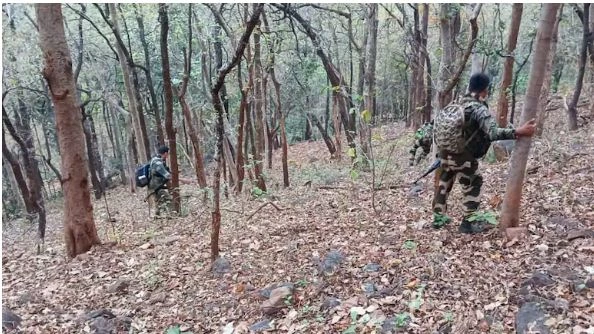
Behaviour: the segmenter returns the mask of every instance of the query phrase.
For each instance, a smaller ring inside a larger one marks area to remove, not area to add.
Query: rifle
[[[441,164],[441,160],[438,158],[429,168],[426,172],[412,183],[413,184],[415,184],[422,179],[438,168],[439,168]]]

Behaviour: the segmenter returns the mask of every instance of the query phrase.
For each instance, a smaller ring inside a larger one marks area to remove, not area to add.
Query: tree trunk
[[[318,129],[332,157],[333,157],[336,151],[336,149],[331,139],[328,135],[323,126],[319,120],[314,114],[308,112],[307,116],[310,120]]]
[[[365,108],[370,115],[367,120],[365,115],[361,115],[361,141],[362,150],[366,157],[367,162],[372,158],[370,157],[371,149],[370,145],[371,131],[369,124],[372,118],[372,115],[376,113],[375,104],[375,79],[377,52],[378,14],[378,4],[370,4],[367,20],[368,40],[366,53],[368,57],[367,60],[367,65],[365,73],[365,85],[364,98]]]
[[[507,121],[509,105],[509,94],[508,90],[513,78],[513,67],[515,59],[514,54],[516,48],[518,35],[520,27],[523,9],[523,4],[519,3],[514,3],[512,9],[512,16],[509,35],[508,34],[507,47],[507,53],[504,64],[497,109],[497,120],[499,127],[503,127],[507,126]]]
[[[432,76],[431,63],[427,48],[428,34],[429,8],[429,4],[423,4],[422,29],[422,46],[421,44],[422,52],[422,59],[424,59],[426,63],[425,101],[423,115],[423,122],[428,122],[431,120],[432,108]]]
[[[262,191],[266,191],[266,186],[263,174],[263,163],[265,147],[264,136],[265,136],[263,102],[263,79],[261,61],[261,55],[260,32],[257,31],[253,33],[254,45],[254,77],[254,99],[255,117],[254,121],[255,129],[255,141],[256,147],[254,159],[255,167],[255,172],[257,180],[257,185]]]
[[[213,101],[213,105],[217,113],[217,167],[214,172],[213,189],[212,227],[211,234],[211,261],[214,262],[219,257],[219,241],[221,214],[220,211],[220,175],[223,167],[222,162],[224,131],[223,115],[224,111],[220,95],[220,91],[225,80],[226,75],[237,65],[244,52],[246,46],[249,42],[249,39],[255,27],[259,22],[260,15],[263,8],[263,4],[255,4],[253,13],[246,25],[246,29],[239,41],[237,49],[231,62],[226,66],[220,69],[218,74],[217,81],[211,90],[211,94]]]
[[[10,134],[20,147],[23,157],[23,164],[28,183],[29,197],[29,201],[33,207],[38,216],[38,237],[42,243],[45,236],[45,225],[46,221],[44,200],[42,194],[43,182],[40,172],[33,140],[33,136],[30,121],[30,112],[23,101],[23,97],[19,95],[18,100],[18,107],[15,115],[16,121],[14,127],[3,105],[3,122]]]
[[[87,251],[94,245],[100,244],[93,217],[93,209],[90,196],[87,163],[85,153],[85,147],[80,108],[76,104],[76,90],[74,82],[70,54],[64,31],[61,4],[36,4],[36,15],[38,22],[41,48],[44,56],[45,67],[43,71],[43,75],[48,84],[55,109],[59,143],[61,155],[61,171],[65,178],[62,183],[64,194],[64,222],[65,238],[67,254],[72,257]]]
[[[576,77],[576,82],[573,96],[568,106],[568,122],[569,130],[577,130],[578,126],[577,121],[577,107],[583,86],[583,81],[587,59],[588,47],[590,36],[589,17],[590,7],[590,3],[584,3],[583,17],[582,21],[583,25],[583,29],[582,44],[580,50],[580,54],[578,68],[578,73]]]
[[[156,130],[157,132],[157,139],[159,144],[163,144],[165,139],[164,140],[164,135],[159,108],[150,70],[151,68],[150,59],[150,55],[144,29],[143,17],[136,12],[136,17],[137,22],[139,31],[139,35],[141,43],[142,44],[144,53],[147,84],[149,91],[151,104],[151,108],[154,114]]]
[[[333,95],[337,97],[338,109],[341,115],[341,120],[345,130],[348,144],[353,151],[356,146],[355,142],[356,128],[355,118],[349,112],[354,105],[351,97],[351,93],[345,84],[346,82],[337,68],[330,60],[323,50],[319,38],[308,22],[298,13],[292,8],[285,5],[278,5],[274,4],[274,6],[282,10],[296,19],[301,25],[312,42],[317,54],[321,60],[328,77],[333,88]]]
[[[551,41],[550,52],[549,56],[547,60],[547,65],[545,70],[544,79],[537,110],[542,111],[537,114],[537,119],[536,136],[542,136],[544,129],[544,124],[548,113],[546,109],[549,99],[549,93],[551,88],[553,63],[555,58],[557,48],[558,36],[558,29],[563,13],[563,6],[561,4],[558,15],[553,28]]]
[[[159,19],[161,26],[161,34],[160,42],[162,63],[163,81],[165,100],[165,128],[168,144],[170,150],[169,155],[172,178],[170,183],[171,187],[169,189],[171,190],[173,211],[179,214],[181,211],[181,203],[179,191],[179,176],[177,156],[176,131],[173,126],[173,91],[172,87],[170,69],[168,49],[168,32],[169,28],[167,6],[166,4],[159,4]]]
[[[9,163],[14,176],[22,198],[25,210],[29,214],[34,214],[36,211],[35,205],[32,201],[30,194],[29,189],[22,171],[18,158],[14,156],[7,146],[6,140],[2,140],[2,152],[3,156]],[[3,138],[4,136],[4,128],[3,130]]]
[[[483,4],[475,4],[469,16],[469,21],[471,30],[467,47],[459,61],[458,65],[454,67],[455,54],[454,43],[457,32],[457,24],[459,21],[459,12],[453,4],[441,4],[440,11],[441,40],[443,52],[440,66],[438,86],[438,107],[441,109],[451,102],[453,98],[453,90],[457,85],[478,37],[478,29],[477,19]]]
[[[85,112],[84,107],[81,107],[83,121],[83,130],[85,138],[87,157],[89,164],[89,169],[91,181],[95,196],[95,199],[100,199],[103,194],[104,189],[98,176],[99,173],[97,163],[95,159],[91,131],[89,116]]]
[[[132,80],[132,68],[133,63],[121,38],[118,21],[118,15],[114,3],[110,3],[109,8],[112,24],[111,28],[117,40],[116,47],[121,68],[123,73],[124,81],[128,99],[128,104],[132,119],[134,134],[136,138],[137,150],[142,159],[148,159],[150,150],[147,148],[143,139],[143,130],[140,122],[136,94]]]
[[[536,117],[538,102],[540,96],[550,50],[551,37],[559,4],[548,4],[543,4],[536,40],[536,45],[529,78],[520,125]],[[517,227],[519,222],[519,214],[522,195],[522,186],[526,169],[526,165],[531,143],[531,138],[527,137],[518,138],[511,160],[510,172],[507,183],[501,218],[501,228],[506,228]]]

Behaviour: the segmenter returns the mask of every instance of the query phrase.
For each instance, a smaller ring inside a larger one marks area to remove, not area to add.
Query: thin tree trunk
[[[590,3],[584,3],[583,17],[582,21],[583,25],[583,29],[582,44],[580,50],[580,54],[578,68],[578,73],[576,77],[576,82],[574,92],[571,100],[568,106],[568,122],[569,130],[577,130],[578,126],[577,121],[577,107],[583,86],[583,81],[587,59],[588,47],[590,36],[589,17],[590,7]]]
[[[557,48],[558,36],[558,29],[563,13],[563,6],[561,4],[558,15],[553,28],[551,41],[550,52],[547,62],[543,84],[543,85],[539,99],[538,108],[541,112],[537,114],[537,119],[536,136],[542,136],[544,129],[544,124],[548,113],[546,109],[549,99],[549,93],[551,89],[552,77],[553,64],[555,57]]]
[[[134,130],[134,134],[136,138],[137,150],[142,159],[149,159],[149,151],[143,139],[143,130],[140,121],[135,88],[134,89],[132,74],[132,67],[133,63],[127,50],[122,40],[118,22],[118,15],[114,3],[108,4],[111,17],[112,30],[117,39],[116,48],[121,68],[123,73],[124,81],[128,99],[128,103],[132,119]]]
[[[378,15],[378,4],[370,4],[367,20],[368,40],[366,53],[368,57],[367,61],[367,65],[365,73],[365,85],[364,98],[365,108],[370,115],[367,121],[365,114],[361,119],[361,144],[363,153],[366,155],[366,165],[371,159],[371,149],[370,145],[371,131],[369,124],[371,122],[372,116],[376,111],[375,106],[375,79],[377,51]]]
[[[237,49],[231,62],[226,66],[220,69],[218,74],[217,81],[211,90],[211,94],[213,101],[213,105],[217,113],[217,167],[214,172],[213,189],[213,200],[211,240],[211,261],[214,262],[219,256],[219,240],[221,215],[220,210],[220,174],[223,167],[222,157],[223,151],[224,129],[224,125],[223,121],[224,115],[224,110],[220,95],[220,91],[225,80],[226,75],[238,64],[240,59],[244,52],[246,46],[249,42],[249,39],[255,27],[259,22],[260,15],[263,8],[263,4],[255,4],[254,11],[250,19],[246,24],[246,29],[239,41]]]
[[[263,154],[265,150],[264,134],[265,128],[264,130],[263,91],[263,81],[261,61],[261,55],[260,32],[256,31],[253,35],[254,43],[254,79],[254,97],[255,117],[254,121],[255,129],[255,141],[256,147],[254,159],[255,161],[255,172],[257,180],[257,185],[262,191],[266,191],[266,186],[263,174]]]
[[[429,10],[429,4],[423,4],[422,27],[422,58],[424,58],[426,62],[426,66],[425,101],[423,115],[423,122],[428,122],[431,120],[432,106],[432,76],[431,63],[429,55],[427,50],[428,32]]]
[[[509,105],[509,92],[508,90],[513,78],[513,67],[515,59],[514,53],[516,48],[518,35],[520,27],[523,9],[523,3],[514,3],[512,9],[512,16],[509,35],[508,34],[507,47],[507,55],[504,63],[502,81],[501,80],[497,111],[497,121],[499,126],[503,127],[507,126],[507,121]]]
[[[314,114],[308,112],[307,116],[311,121],[318,129],[332,157],[333,157],[336,151],[334,144],[331,139],[325,131],[323,126],[319,120]]]
[[[70,257],[74,257],[89,250],[93,245],[100,244],[93,218],[93,209],[90,198],[87,162],[85,154],[84,137],[80,108],[76,104],[76,91],[72,69],[72,63],[64,31],[61,4],[36,4],[36,15],[38,22],[41,48],[43,53],[45,66],[43,71],[43,75],[47,81],[56,113],[56,123],[61,154],[61,165],[62,175],[67,175],[62,184],[64,193],[64,228],[67,253]]]
[[[521,117],[521,124],[523,124],[536,116],[539,96],[540,97],[545,73],[550,50],[551,37],[559,4],[543,4],[536,40],[535,55],[532,61],[531,68],[524,105]],[[507,183],[501,218],[501,228],[506,228],[517,227],[519,222],[520,207],[522,195],[522,188],[531,141],[531,137],[522,137],[517,140],[511,160],[510,172]],[[508,231],[508,238],[510,235]]]
[[[29,189],[22,171],[18,158],[15,157],[9,149],[7,145],[6,140],[2,140],[2,152],[3,156],[9,163],[22,198],[25,210],[29,214],[34,214],[36,211],[35,205],[33,203],[30,194]],[[5,136],[3,128],[3,137]]]
[[[164,133],[161,118],[160,111],[158,106],[157,97],[154,88],[151,72],[150,73],[151,66],[150,59],[150,55],[144,29],[144,21],[142,16],[138,14],[135,5],[136,18],[138,26],[140,40],[143,47],[144,54],[145,60],[145,72],[150,96],[151,106],[154,115],[157,134],[157,139],[160,144],[164,143]]]
[[[103,194],[104,189],[98,176],[98,168],[93,152],[93,147],[91,131],[89,117],[85,112],[84,107],[81,107],[83,121],[83,130],[85,138],[87,157],[89,164],[89,169],[91,181],[95,196],[95,199],[100,199]]]
[[[171,171],[172,177],[170,191],[171,189],[173,211],[179,214],[181,211],[181,203],[179,189],[179,174],[177,156],[176,131],[173,126],[173,91],[172,87],[170,69],[168,49],[168,32],[169,28],[167,4],[159,4],[159,19],[161,26],[161,35],[160,41],[162,65],[164,93],[165,97],[165,129],[170,150],[169,154]]]

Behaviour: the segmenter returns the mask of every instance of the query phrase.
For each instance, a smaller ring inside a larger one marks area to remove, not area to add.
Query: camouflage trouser
[[[444,152],[440,153],[441,159],[441,166],[442,170],[439,182],[438,190],[435,195],[433,212],[444,214],[447,210],[447,197],[451,191],[457,175],[460,174],[459,182],[462,186],[462,190],[464,197],[463,203],[464,207],[464,217],[470,215],[478,209],[480,202],[480,193],[483,180],[482,176],[477,173],[478,165],[478,161],[467,154],[458,155],[448,154]]]
[[[151,207],[155,206],[156,210],[155,213],[157,216],[165,213],[169,213],[171,204],[172,198],[167,189],[160,189],[150,196],[149,199]]]
[[[431,142],[427,143],[422,141],[422,139],[415,139],[413,146],[409,152],[411,155],[410,162],[411,166],[413,163],[418,164],[420,160],[424,159],[430,152],[431,146]],[[416,152],[420,146],[423,150],[415,162],[415,160]]]

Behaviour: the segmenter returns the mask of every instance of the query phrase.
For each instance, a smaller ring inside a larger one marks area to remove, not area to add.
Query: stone
[[[587,280],[585,284],[587,288],[592,289],[594,289],[594,279],[590,279],[588,280]]]
[[[492,143],[493,150],[495,157],[497,161],[503,161],[507,160],[513,151],[515,147],[515,140],[500,140]]]
[[[567,240],[570,241],[581,238],[594,238],[594,230],[590,229],[581,229],[579,230],[570,230],[567,234]]]
[[[541,334],[550,334],[550,329],[545,325],[546,317],[544,312],[538,303],[530,302],[523,305],[520,309],[516,315],[515,324],[516,334],[525,334],[537,332]]]
[[[288,297],[292,295],[292,290],[287,287],[280,287],[271,291],[269,299],[263,302],[260,307],[263,313],[267,315],[271,315],[275,313],[279,310],[287,306],[286,302]]]
[[[10,330],[17,329],[20,325],[22,321],[22,319],[15,313],[9,309],[4,307],[2,309],[2,329],[7,331]]]
[[[377,290],[376,286],[372,283],[371,282],[367,282],[362,285],[362,289],[366,297],[370,298],[371,297],[375,296]]]
[[[540,272],[536,271],[538,272],[534,272],[532,276],[521,285],[524,286],[530,286],[538,288],[539,287],[543,287],[555,284],[555,282],[549,274],[545,272]]]
[[[226,273],[230,272],[231,268],[231,264],[230,263],[227,259],[223,257],[218,257],[215,261],[212,266],[212,271],[216,274],[220,276],[224,275]]]
[[[342,302],[338,299],[334,297],[327,297],[322,304],[320,309],[322,310],[320,311],[327,311],[332,309],[340,305],[341,303]]]
[[[331,250],[325,257],[320,265],[320,272],[326,274],[330,274],[336,271],[345,258],[341,251],[335,250]]]
[[[121,293],[126,292],[130,284],[129,280],[123,279],[118,279],[115,283],[111,284],[107,289],[108,293]]]
[[[264,299],[269,299],[272,291],[277,288],[282,287],[286,287],[290,289],[292,293],[293,292],[295,288],[294,284],[290,282],[286,282],[282,283],[275,283],[268,286],[263,289],[259,290],[258,293],[259,296]]]
[[[408,192],[408,197],[418,197],[423,191],[423,186],[419,184],[414,184]]]
[[[363,269],[363,271],[368,272],[376,272],[380,271],[382,267],[378,264],[376,263],[370,263],[366,265],[365,265]]]
[[[274,329],[273,328],[271,325],[270,320],[263,320],[249,326],[249,330],[254,332],[256,333],[265,331],[270,330]]]

